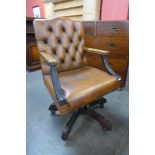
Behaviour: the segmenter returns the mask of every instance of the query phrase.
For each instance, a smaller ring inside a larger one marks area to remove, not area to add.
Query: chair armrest
[[[40,56],[46,61],[50,68],[50,74],[53,86],[56,96],[58,102],[60,106],[62,106],[66,104],[67,104],[66,98],[64,94],[59,81],[59,77],[58,77],[56,65],[57,65],[57,60],[54,59],[50,56],[52,55],[50,55],[44,51],[42,51],[41,53],[40,51]]]
[[[102,50],[93,48],[88,48],[86,47],[83,49],[91,53],[94,53],[102,55],[108,55],[109,53],[110,52],[106,50]]]
[[[56,65],[50,64],[50,73],[53,86],[53,87],[55,91],[56,97],[60,106],[62,106],[66,104],[67,104],[66,98],[60,84],[59,77],[58,77]]]
[[[108,73],[115,77],[119,82],[121,79],[121,78],[118,74],[114,72],[109,63],[108,56],[106,55],[101,55],[101,58],[104,65]]]
[[[108,57],[109,51],[105,50],[102,50],[93,48],[89,48],[85,47],[84,50],[85,50],[92,53],[100,54],[103,64],[105,67],[108,73],[115,77],[119,82],[121,79],[121,78],[118,74],[114,72],[109,63]]]
[[[41,53],[40,51],[40,56],[50,65],[57,65],[57,60],[56,60],[51,57],[52,56],[47,53],[43,51]]]

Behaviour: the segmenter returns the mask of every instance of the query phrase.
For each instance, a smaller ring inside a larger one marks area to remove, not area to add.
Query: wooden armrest
[[[84,50],[85,50],[92,53],[96,53],[102,55],[108,55],[109,53],[110,52],[106,50],[102,50],[93,48],[89,48],[85,47]]]
[[[113,76],[119,81],[121,80],[121,77],[113,71],[113,70],[109,64],[108,57],[109,51],[105,50],[102,50],[93,48],[89,48],[85,47],[84,50],[88,51],[88,52],[100,54],[101,56],[102,61],[105,67],[109,74],[111,74]]]
[[[64,106],[62,105],[67,104],[66,98],[60,84],[59,77],[57,71],[56,65],[50,65],[50,73],[52,82],[55,92],[58,102],[60,105],[60,106]]]
[[[109,74],[111,74],[113,76],[119,81],[121,80],[121,77],[116,73],[114,71],[111,67],[109,63],[108,56],[106,55],[101,55],[101,58],[104,65]]]
[[[62,105],[67,104],[67,102],[65,96],[63,92],[59,81],[59,77],[58,77],[56,65],[57,65],[57,60],[53,58],[52,57],[52,56],[47,53],[45,52],[47,51],[41,51],[40,54],[41,57],[49,64],[50,68],[50,73],[52,82],[55,92],[58,102],[60,105],[60,106],[64,106]]]
[[[50,65],[57,65],[57,59],[56,61],[53,57],[52,59],[52,56],[47,53],[43,51],[41,53],[40,51],[40,56],[44,59],[45,59],[46,62]]]

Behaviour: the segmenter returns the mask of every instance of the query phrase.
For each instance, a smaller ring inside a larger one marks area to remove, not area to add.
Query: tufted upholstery
[[[38,19],[34,20],[34,25],[35,35],[39,51],[39,52],[43,52],[45,51],[49,54],[55,59],[56,59],[58,63],[57,66],[58,72],[63,71],[71,70],[83,66],[87,63],[87,61],[86,57],[83,52],[84,44],[84,33],[83,26],[81,22],[75,22],[61,18],[58,18],[54,19]],[[45,75],[49,74],[49,68],[47,64],[45,63],[43,59],[41,59],[41,63],[44,76]]]
[[[65,96],[67,104],[63,105],[63,106],[59,104],[56,95],[53,84],[51,79],[51,75],[49,70],[49,66],[46,61],[41,55],[40,57],[41,65],[42,69],[44,82],[52,98],[60,113],[65,113],[74,110],[83,105],[89,104],[91,102],[116,89],[119,87],[117,79],[113,76],[110,75],[102,70],[92,67],[87,64],[87,59],[85,54],[85,50],[94,51],[93,49],[89,48],[85,48],[84,39],[84,33],[83,26],[81,22],[73,21],[62,18],[58,18],[54,19],[34,19],[34,27],[37,44],[40,54],[47,58],[49,63],[49,61],[53,62],[56,66],[58,71],[58,75],[61,87]],[[94,50],[101,55],[106,55],[107,51],[99,50]]]

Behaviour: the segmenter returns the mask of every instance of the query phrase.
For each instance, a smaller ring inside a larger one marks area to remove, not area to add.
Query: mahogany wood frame
[[[73,125],[77,119],[81,114],[85,114],[94,119],[100,124],[102,128],[109,131],[112,129],[112,125],[111,124],[108,120],[98,113],[94,111],[91,107],[95,106],[95,105],[99,104],[101,108],[102,108],[107,99],[103,98],[103,99],[104,100],[100,99],[97,101],[95,101],[90,104],[83,107],[81,107],[74,111],[71,116],[67,122],[63,131],[61,137],[63,140],[67,140],[68,138],[69,133],[70,133],[73,126]],[[62,89],[60,85],[59,78],[57,72],[56,64],[54,63],[52,64],[51,62],[49,65],[49,61],[45,59],[47,63],[50,67],[50,70],[51,78],[56,95],[58,102],[60,105],[61,106],[68,103],[67,102],[65,96],[63,93]],[[109,64],[108,57],[106,53],[100,53],[102,52],[101,50],[99,54],[101,55],[103,63],[109,73],[115,77],[119,82],[121,79],[121,77],[113,71],[113,70]],[[53,115],[57,109],[55,105],[51,105],[49,108],[49,109]],[[87,51],[89,52],[88,48]],[[96,50],[94,49],[93,49],[94,51]],[[97,48],[96,51],[97,53]]]
[[[60,84],[59,79],[57,72],[56,63],[48,63],[51,61],[47,59],[51,57],[47,55],[49,54],[46,53],[47,57],[44,57],[45,60],[48,65],[49,65],[50,69],[50,73],[52,82],[56,95],[57,101],[60,105],[60,106],[64,106],[62,105],[67,104],[67,102],[65,96],[63,92]],[[121,77],[113,71],[113,70],[109,64],[108,57],[108,51],[106,54],[105,51],[100,50],[100,52],[96,49],[91,49],[100,55],[102,59],[102,61],[107,71],[119,81],[121,80]],[[90,52],[89,48],[85,48],[85,51],[86,49],[89,53]]]

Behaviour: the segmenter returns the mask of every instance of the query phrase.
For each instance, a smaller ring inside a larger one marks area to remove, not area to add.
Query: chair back
[[[51,55],[54,59],[56,59],[58,63],[57,66],[58,72],[70,70],[77,68],[78,68],[87,64],[87,59],[83,52],[83,49],[85,45],[84,38],[84,31],[82,22],[72,21],[68,19],[62,18],[56,18],[54,19],[35,19],[33,22],[35,34],[36,39],[39,52],[46,52]],[[42,58],[40,58],[43,74],[49,74],[49,67],[46,63]]]

